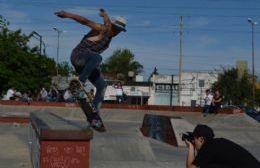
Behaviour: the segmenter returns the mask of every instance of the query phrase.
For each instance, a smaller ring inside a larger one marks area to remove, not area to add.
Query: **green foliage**
[[[245,105],[245,104],[249,105],[253,102],[251,102],[252,98],[252,86],[253,86],[252,82],[252,78],[246,71],[241,78],[238,75],[238,71],[236,68],[226,69],[223,68],[223,73],[219,75],[219,77],[218,81],[213,84],[213,90],[219,89],[224,98],[224,102],[230,104],[241,105]]]
[[[30,39],[30,36],[23,35],[21,30],[12,31],[8,29],[8,25],[7,21],[0,17],[0,77],[0,92],[5,92],[8,88],[13,87],[22,92],[32,90],[30,91],[38,90],[42,87],[48,88],[51,84],[51,76],[56,75],[56,68],[55,61],[45,55],[41,56],[36,48],[31,48],[27,45]],[[64,63],[59,65],[60,72],[64,75],[68,75],[70,71],[68,64]]]
[[[149,75],[148,81],[150,81],[153,75],[158,75],[159,74],[157,68],[155,66],[154,69],[150,76]]]
[[[127,80],[128,78],[128,72],[131,71],[135,73],[133,74],[138,74],[142,72],[143,68],[143,66],[138,62],[134,60],[134,55],[131,51],[127,49],[123,49],[123,50],[120,49],[113,52],[112,56],[105,60],[101,67],[102,71],[103,72],[109,74],[114,74],[115,78],[120,78],[120,80]]]
[[[257,106],[260,107],[260,89],[256,89],[255,100]]]
[[[58,64],[58,69],[59,75],[63,76],[67,76],[72,73],[73,73],[73,68],[67,63],[69,62],[63,62]]]
[[[9,24],[9,22],[0,15],[0,28],[6,28]]]

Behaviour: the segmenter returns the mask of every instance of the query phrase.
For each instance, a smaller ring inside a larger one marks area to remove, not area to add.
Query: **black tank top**
[[[106,32],[101,40],[94,42],[88,40],[86,39],[94,34],[94,31],[93,30],[91,31],[87,34],[85,35],[81,41],[76,47],[75,49],[84,50],[89,50],[93,52],[95,52],[99,54],[101,53],[108,48],[112,38],[110,36],[109,38],[108,32]]]

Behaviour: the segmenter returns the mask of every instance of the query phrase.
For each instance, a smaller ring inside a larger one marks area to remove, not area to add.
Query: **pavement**
[[[101,115],[104,121],[108,131],[105,133],[94,132],[94,136],[91,142],[90,157],[90,168],[159,168],[181,168],[185,167],[185,163],[187,150],[186,147],[177,147],[143,136],[140,129],[145,114],[151,114],[164,115],[174,117],[181,117],[185,123],[194,126],[199,123],[206,124],[212,127],[217,137],[222,137],[227,138],[241,145],[251,152],[260,161],[260,123],[244,114],[226,114],[210,115],[204,118],[201,113],[181,112],[167,112],[139,110],[111,109],[103,109]],[[29,130],[27,124],[8,123],[0,123],[0,155],[0,168],[32,168],[28,148],[28,142]],[[0,106],[0,116],[28,116],[31,111],[49,111],[71,120],[85,120],[85,117],[79,108],[71,107],[48,107]],[[177,130],[179,128],[178,124],[173,127]]]

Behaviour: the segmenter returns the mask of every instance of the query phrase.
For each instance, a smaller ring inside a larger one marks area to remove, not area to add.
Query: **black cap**
[[[195,128],[192,134],[193,134],[194,137],[203,137],[207,139],[212,139],[214,137],[214,133],[212,129],[208,126],[206,125],[198,124]]]

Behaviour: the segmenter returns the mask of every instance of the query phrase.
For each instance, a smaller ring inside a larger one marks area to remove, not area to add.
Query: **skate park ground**
[[[174,117],[180,117],[186,122],[193,126],[199,123],[206,124],[212,127],[217,137],[222,137],[227,138],[241,145],[251,152],[260,161],[260,124],[256,121],[243,113],[233,114],[214,114],[204,117],[201,113],[195,112],[188,112],[148,110],[114,109],[103,108],[101,114],[108,131],[105,133],[94,132],[94,136],[91,141],[90,152],[90,168],[152,168],[181,168],[185,167],[185,163],[187,150],[185,147],[177,147],[143,136],[140,130],[145,114],[158,115],[162,115]],[[28,124],[24,123],[6,122],[8,123],[0,122],[0,152],[0,168],[32,168],[28,147],[28,141],[29,133]],[[35,111],[46,111],[51,112],[70,120],[86,120],[79,107],[31,106],[0,105],[0,117],[28,118],[30,112]],[[178,125],[173,128],[177,130],[179,127]]]

